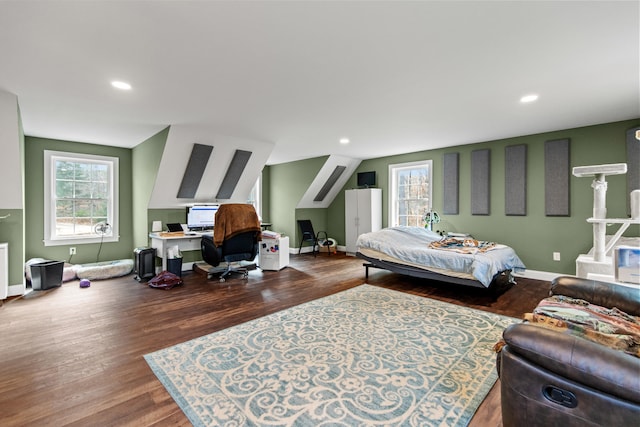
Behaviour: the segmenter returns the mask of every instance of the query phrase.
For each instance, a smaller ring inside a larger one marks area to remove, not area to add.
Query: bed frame
[[[365,279],[368,279],[369,272],[369,268],[374,268],[387,270],[396,273],[414,277],[427,279],[468,286],[485,289],[491,289],[497,287],[500,278],[507,278],[508,284],[512,285],[516,283],[510,269],[498,273],[494,276],[488,288],[480,282],[476,280],[454,277],[420,268],[393,262],[369,257],[357,251],[356,256],[366,261],[363,265],[365,268]]]

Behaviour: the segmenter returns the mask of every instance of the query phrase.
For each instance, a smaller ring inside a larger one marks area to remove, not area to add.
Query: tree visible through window
[[[426,161],[389,165],[390,210],[389,221],[391,226],[403,225],[408,226],[424,226],[424,214],[431,208],[432,202],[432,160],[424,160]]]
[[[108,164],[76,162],[57,160],[55,164],[56,174],[56,194],[55,199],[56,209],[56,232],[57,236],[87,235],[92,234],[94,225],[99,222],[108,220],[108,205],[110,197],[109,186],[109,168]]]
[[[45,163],[48,167],[45,176],[46,182],[45,205],[49,208],[45,215],[45,240],[50,244],[67,244],[74,240],[84,242],[99,238],[111,241],[117,239],[116,202],[117,158],[45,151]],[[95,232],[95,225],[102,222],[111,224],[110,232],[103,236]]]

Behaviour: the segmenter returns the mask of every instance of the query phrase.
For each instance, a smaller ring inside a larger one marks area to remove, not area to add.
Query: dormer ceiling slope
[[[361,159],[350,158],[336,155],[332,155],[327,159],[296,207],[297,208],[326,208],[330,205],[361,162]]]
[[[232,202],[245,203],[273,148],[273,144],[265,142],[216,134],[215,129],[202,126],[188,125],[175,125],[170,128],[150,202],[148,208],[172,208],[200,203],[223,203]]]

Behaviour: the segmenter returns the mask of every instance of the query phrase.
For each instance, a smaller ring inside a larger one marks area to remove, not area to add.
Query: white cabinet
[[[0,243],[0,300],[6,299],[8,295],[8,243]]]
[[[345,227],[346,249],[346,254],[354,254],[356,251],[356,242],[359,235],[368,232],[381,230],[382,224],[382,190],[377,188],[369,188],[367,189],[354,189],[345,191]]]

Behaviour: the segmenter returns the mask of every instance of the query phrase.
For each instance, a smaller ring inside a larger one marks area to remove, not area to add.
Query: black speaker
[[[142,248],[135,248],[134,253],[135,257],[134,262],[135,280],[139,281],[147,281],[155,276],[155,248]]]

